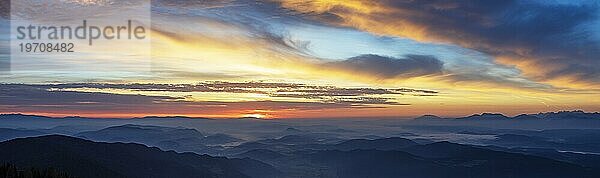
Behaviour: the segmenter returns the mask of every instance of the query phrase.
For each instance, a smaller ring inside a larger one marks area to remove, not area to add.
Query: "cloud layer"
[[[0,113],[12,112],[39,113],[66,115],[78,115],[101,114],[124,115],[179,114],[192,114],[208,116],[233,117],[240,116],[248,112],[283,112],[292,111],[300,114],[304,111],[322,111],[330,109],[352,109],[385,108],[390,106],[409,105],[408,103],[400,103],[398,98],[404,95],[419,96],[435,96],[439,93],[435,91],[400,88],[348,88],[288,83],[274,83],[252,82],[237,83],[225,82],[206,82],[195,84],[108,84],[90,83],[33,85],[19,84],[0,84],[0,107]],[[222,101],[217,98],[212,100],[204,98],[199,100],[195,97],[205,95],[209,96],[216,93],[221,95],[242,94],[238,96],[255,95],[259,97],[243,98],[236,100]]]
[[[405,78],[423,76],[437,74],[441,74],[443,67],[443,62],[432,56],[418,55],[406,55],[405,58],[397,58],[368,54],[350,58],[346,60],[328,63],[327,65],[331,67],[354,72],[370,74],[371,75],[382,78],[397,78],[395,77]]]
[[[600,44],[597,38],[593,38],[594,34],[600,33],[600,28],[592,25],[598,18],[600,4],[591,1],[569,4],[552,4],[541,1],[489,0],[484,1],[440,0],[410,1],[381,0],[373,1],[320,1],[316,0],[308,1],[286,0],[281,3],[282,6],[305,14],[305,17],[326,23],[341,26],[351,27],[377,34],[404,37],[424,42],[449,43],[476,50],[495,57],[498,63],[516,67],[521,70],[523,75],[533,80],[559,85],[559,81],[566,81],[592,84],[597,86],[600,82],[599,72],[600,68]]]

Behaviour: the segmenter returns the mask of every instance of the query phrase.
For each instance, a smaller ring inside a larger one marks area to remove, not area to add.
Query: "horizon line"
[[[134,116],[120,117],[116,116],[108,117],[99,117],[79,115],[65,115],[41,114],[17,112],[0,112],[0,116],[11,115],[31,116],[44,117],[58,119],[74,118],[93,119],[141,119],[164,118],[175,118],[198,119],[208,119],[212,120],[227,119],[246,119],[269,120],[292,119],[405,119],[403,120],[415,119],[426,116],[430,116],[437,117],[444,119],[457,119],[464,118],[472,116],[479,116],[488,114],[491,115],[501,115],[509,118],[513,118],[522,115],[544,114],[547,113],[575,112],[579,112],[587,114],[599,114],[600,112],[596,111],[592,112],[587,112],[580,109],[574,110],[561,110],[546,112],[529,113],[525,113],[517,114],[513,116],[509,115],[499,112],[488,112],[474,113],[469,115],[459,116],[441,116],[433,114],[426,114],[415,116],[386,116],[364,117],[356,116],[358,117],[308,117],[304,118],[300,117],[281,117],[283,118],[267,117],[263,118],[259,117],[213,117],[197,116],[175,115],[154,115]]]

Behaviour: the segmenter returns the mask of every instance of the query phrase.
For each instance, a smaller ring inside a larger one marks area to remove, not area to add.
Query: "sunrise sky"
[[[509,115],[550,111],[582,109],[589,112],[600,111],[600,2],[592,0],[551,0],[529,1],[495,0],[476,1],[444,0],[403,1],[395,0],[223,0],[203,1],[153,0],[151,14],[151,50],[149,68],[98,70],[80,67],[72,60],[105,59],[111,64],[131,62],[129,58],[109,57],[120,51],[109,48],[66,58],[58,56],[37,56],[52,59],[53,65],[35,60],[12,62],[26,67],[0,73],[0,113],[22,113],[55,116],[128,117],[180,115],[202,117],[236,118],[242,117],[284,118],[359,117],[408,117],[430,114],[453,117],[485,112],[497,112]],[[101,7],[111,9],[127,7],[128,3],[114,3],[110,0],[70,0],[65,6]],[[2,33],[7,34],[8,19],[5,15],[0,22]],[[2,37],[3,42],[15,37]],[[57,13],[56,17],[69,18]]]

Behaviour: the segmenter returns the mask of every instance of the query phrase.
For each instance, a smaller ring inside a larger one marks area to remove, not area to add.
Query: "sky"
[[[150,51],[143,55],[119,55],[128,51],[110,45],[106,48],[65,57],[61,55],[38,55],[17,61],[13,59],[13,70],[0,72],[0,113],[22,113],[55,116],[117,117],[168,116],[176,115],[223,118],[252,117],[271,118],[390,117],[405,118],[428,114],[451,117],[490,112],[512,115],[562,110],[600,111],[600,2],[591,0],[572,1],[554,0],[535,1],[493,0],[478,1],[446,0],[401,1],[393,0],[220,0],[207,1],[151,0],[150,19],[145,25],[151,27]],[[138,7],[128,1],[96,0],[62,0],[65,9],[96,7],[104,9],[103,15],[109,16],[129,7]],[[67,15],[58,13],[24,14],[63,21],[80,19],[85,11]],[[8,34],[8,17],[4,15],[0,21],[1,33]],[[82,61],[93,61],[93,68],[81,67]],[[3,35],[0,40],[6,42],[15,37]],[[142,50],[142,45],[128,45]],[[7,57],[6,52],[1,52],[0,57]]]

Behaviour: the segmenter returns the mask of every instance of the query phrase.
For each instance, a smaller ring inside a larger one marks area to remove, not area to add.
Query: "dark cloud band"
[[[443,62],[432,56],[422,55],[408,55],[403,58],[397,58],[368,54],[350,58],[346,60],[328,63],[327,66],[355,72],[369,74],[381,78],[389,78],[402,77],[402,78],[423,76],[427,75],[440,74],[443,68]]]
[[[600,32],[600,28],[590,25],[599,20],[600,3],[589,1],[566,3],[555,3],[543,1],[489,0],[475,0],[471,1],[449,0],[398,1],[394,0],[360,1],[353,3],[305,1],[289,1],[280,3],[283,7],[303,13],[304,17],[322,22],[329,25],[352,27],[378,34],[405,37],[421,41],[450,43],[482,52],[496,58],[496,62],[517,68],[522,71],[522,75],[530,79],[540,82],[548,82],[555,85],[554,80],[600,84],[600,40],[596,37]],[[385,76],[390,73],[381,73]]]

